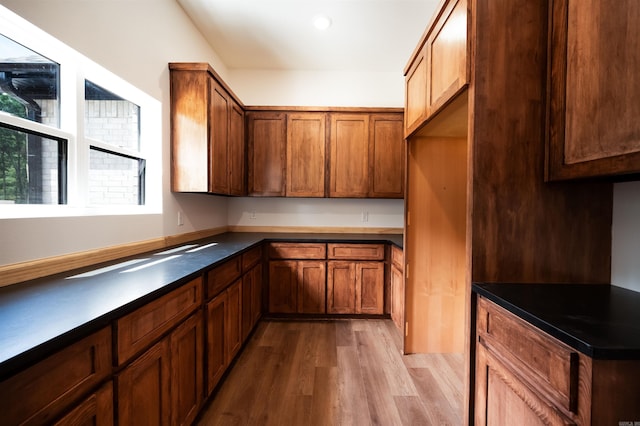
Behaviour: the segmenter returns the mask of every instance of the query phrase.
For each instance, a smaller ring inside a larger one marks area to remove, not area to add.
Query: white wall
[[[226,79],[228,71],[218,57],[174,0],[2,0],[1,4],[148,94],[162,103],[162,139],[157,142],[162,145],[163,171],[163,215],[0,220],[0,265],[104,247],[227,225],[227,198],[197,194],[171,194],[169,187],[169,154],[170,144],[169,109],[169,82],[168,61],[207,61]],[[178,210],[184,214],[184,226],[177,227]]]
[[[226,225],[305,226],[402,227],[403,205],[401,200],[304,200],[229,198],[195,194],[172,194],[169,188],[169,81],[168,62],[193,61],[210,63],[246,105],[375,106],[403,106],[403,73],[374,73],[363,75],[345,72],[335,73],[228,70],[174,0],[1,0],[1,4],[145,92],[162,103],[162,136],[163,174],[163,213],[159,215],[41,219],[0,220],[0,265],[120,244]],[[246,223],[243,211],[255,211],[257,219]],[[177,217],[179,210],[184,216],[184,226],[177,227]],[[369,213],[369,222],[361,222],[362,210]],[[284,215],[271,215],[276,211]]]
[[[640,182],[614,184],[614,196],[612,254],[612,284],[640,292]]]

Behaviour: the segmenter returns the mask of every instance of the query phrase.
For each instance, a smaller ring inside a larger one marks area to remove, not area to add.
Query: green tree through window
[[[27,135],[21,132],[17,132],[8,128],[0,127],[0,199],[20,204],[28,203],[28,182],[27,159]],[[0,94],[0,110],[22,118],[26,118],[26,108],[21,103],[5,94]]]

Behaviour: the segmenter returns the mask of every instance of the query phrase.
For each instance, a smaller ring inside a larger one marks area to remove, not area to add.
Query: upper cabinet
[[[433,22],[414,55],[405,72],[406,79],[405,108],[405,136],[408,136],[420,127],[467,86],[469,81],[468,46],[468,11],[467,0],[449,0],[435,17]]]
[[[335,113],[331,115],[330,138],[330,164],[329,197],[367,198],[404,198],[404,177],[405,149],[402,133],[402,114],[381,114]]]
[[[223,85],[213,70],[206,64],[187,64],[173,63],[169,65],[171,74],[171,169],[172,190],[176,192],[201,192],[228,195],[241,195],[245,194],[244,173],[244,113],[240,105]]]
[[[287,137],[286,148],[287,152],[286,187],[286,197],[325,197],[325,182],[326,158],[325,154],[326,140],[326,114],[322,113],[302,113],[287,114]]]
[[[256,111],[247,113],[247,131],[248,147],[247,151],[248,165],[248,196],[285,196],[286,142],[286,117],[285,113]]]
[[[614,6],[602,0],[555,0],[551,2],[549,97],[546,179],[557,180],[621,175],[640,172],[640,85],[640,81],[635,75],[640,66],[640,35],[635,25],[640,19],[640,2],[633,0],[617,0]]]

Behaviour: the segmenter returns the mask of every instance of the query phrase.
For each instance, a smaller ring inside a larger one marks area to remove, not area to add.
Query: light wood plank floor
[[[464,370],[462,354],[402,355],[400,349],[400,335],[391,320],[332,320],[328,321],[265,321],[261,322],[232,370],[199,420],[199,425],[349,425],[462,425],[463,376]]]

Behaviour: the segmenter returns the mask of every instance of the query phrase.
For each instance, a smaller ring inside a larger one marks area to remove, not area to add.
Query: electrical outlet
[[[363,211],[362,214],[362,222],[364,223],[368,222],[369,215],[367,211]]]
[[[256,219],[256,213],[255,211],[251,211],[249,214],[249,218],[252,219]]]
[[[183,226],[184,224],[183,215],[181,211],[178,211],[177,218],[177,225],[179,226]]]

